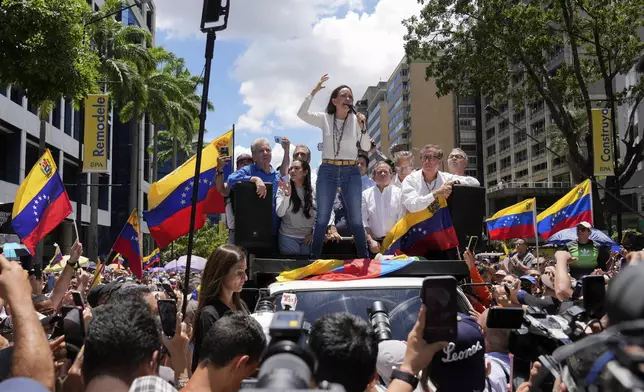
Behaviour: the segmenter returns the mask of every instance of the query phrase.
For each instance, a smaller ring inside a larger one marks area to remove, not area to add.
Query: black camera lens
[[[392,339],[391,325],[390,323],[388,311],[385,305],[380,301],[374,301],[371,308],[368,309],[369,319],[379,342]]]

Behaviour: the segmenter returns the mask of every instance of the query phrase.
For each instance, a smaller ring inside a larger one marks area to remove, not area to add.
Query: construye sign
[[[613,131],[611,114],[608,108],[592,109],[593,130],[593,149],[594,171],[594,176],[610,176],[614,175],[614,161],[613,138]]]
[[[108,173],[107,153],[108,133],[108,119],[109,115],[108,96],[104,94],[98,95],[89,95],[85,100],[85,118],[84,137],[83,172],[98,173]]]

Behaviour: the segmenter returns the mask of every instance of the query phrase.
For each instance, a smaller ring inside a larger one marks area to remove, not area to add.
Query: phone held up
[[[176,333],[176,325],[177,305],[175,300],[158,300],[157,303],[159,314],[160,316],[162,329],[165,336],[170,339],[174,337]]]
[[[219,149],[219,154],[223,156],[229,156],[229,147],[227,146],[221,146]]]
[[[282,143],[282,137],[278,136],[275,136],[274,139],[275,143],[280,144]]]
[[[478,236],[470,236],[468,242],[468,244],[467,249],[468,249],[473,253],[474,253],[477,246],[478,240]]]
[[[72,291],[71,293],[74,301],[75,306],[83,308],[85,305],[81,295],[80,292],[76,291]]]
[[[424,279],[421,291],[421,299],[426,308],[425,327],[423,333],[424,340],[429,343],[444,341],[454,341],[457,337],[457,282],[455,278],[451,276],[438,276],[434,277],[428,277]]]

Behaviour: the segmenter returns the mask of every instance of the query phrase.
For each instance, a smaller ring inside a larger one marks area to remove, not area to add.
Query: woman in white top
[[[337,186],[341,189],[347,212],[347,218],[349,226],[353,235],[359,257],[368,258],[368,253],[365,230],[362,223],[361,208],[361,199],[362,185],[360,172],[357,164],[358,146],[365,151],[369,151],[371,147],[371,139],[366,135],[365,119],[364,115],[360,114],[355,115],[351,113],[353,108],[353,96],[352,91],[348,86],[342,85],[333,90],[325,112],[310,112],[309,108],[315,94],[324,88],[323,84],[329,79],[326,73],[320,80],[309,96],[304,101],[298,112],[298,116],[307,123],[323,130],[323,142],[322,163],[317,171],[316,194],[317,213],[311,249],[312,260],[320,258],[336,192]]]
[[[311,183],[311,173],[309,163],[295,158],[288,170],[290,182],[280,182],[276,198],[276,208],[277,216],[281,218],[278,239],[280,253],[284,255],[310,255],[310,247],[313,237],[313,226],[316,215],[315,201],[315,189]]]

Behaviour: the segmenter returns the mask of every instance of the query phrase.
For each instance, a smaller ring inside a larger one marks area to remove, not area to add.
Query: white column
[[[26,130],[21,130],[20,137],[20,158],[19,181],[20,185],[23,182],[26,175],[26,141],[27,143],[26,136]]]

